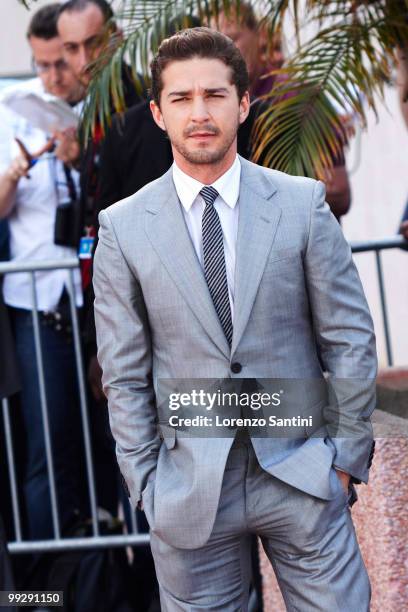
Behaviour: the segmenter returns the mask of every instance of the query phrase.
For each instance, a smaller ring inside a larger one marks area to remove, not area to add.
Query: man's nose
[[[85,47],[80,47],[79,51],[78,52],[78,67],[80,72],[85,72],[88,65],[92,60],[91,52]]]
[[[53,64],[52,64],[49,69],[49,77],[52,85],[57,85],[61,82],[62,78],[61,72],[59,68]]]
[[[196,122],[201,122],[208,121],[209,117],[209,113],[205,99],[201,96],[195,96],[193,99],[191,113],[191,119]]]

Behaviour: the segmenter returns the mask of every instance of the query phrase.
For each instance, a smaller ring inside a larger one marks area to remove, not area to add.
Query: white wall
[[[0,47],[0,77],[5,76],[19,74],[26,74],[31,72],[31,56],[29,47],[25,37],[27,28],[33,12],[52,2],[54,0],[39,0],[35,1],[31,0],[31,7],[29,11],[17,0],[0,0],[0,22],[1,26]],[[114,0],[113,6],[120,6],[120,0]]]
[[[12,74],[26,74],[31,72],[31,56],[28,44],[25,37],[26,32],[32,12],[26,9],[16,0],[0,0],[0,22],[2,31],[0,39],[0,76],[6,76]],[[35,10],[49,3],[47,0],[39,0],[33,4]]]
[[[396,88],[386,88],[385,100],[387,105],[380,108],[379,121],[370,113],[368,130],[363,132],[361,140],[361,160],[357,172],[351,176],[353,198],[352,208],[343,223],[345,235],[350,240],[361,240],[392,236],[396,233],[405,202],[408,197],[408,132],[402,119],[398,103]],[[389,250],[382,254],[395,365],[408,365],[408,253],[397,250]],[[355,254],[355,260],[359,269],[375,322],[381,363],[385,365],[385,352],[374,258],[373,254]],[[353,145],[347,159],[350,165],[355,158],[355,147]]]

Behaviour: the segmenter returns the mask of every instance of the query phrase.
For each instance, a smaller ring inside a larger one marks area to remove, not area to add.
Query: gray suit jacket
[[[348,244],[324,200],[324,184],[306,178],[294,177],[255,165],[240,158],[242,166],[239,202],[239,220],[236,256],[233,341],[230,349],[221,327],[187,229],[170,171],[132,196],[101,212],[99,241],[94,264],[95,310],[99,358],[103,371],[103,384],[108,400],[112,431],[117,445],[117,458],[134,506],[142,500],[151,527],[164,541],[181,548],[194,548],[206,543],[214,523],[225,464],[232,442],[231,431],[224,437],[187,437],[157,422],[156,392],[159,379],[279,378],[323,381],[323,370],[331,383],[329,390],[304,393],[304,415],[325,411],[329,422],[333,420],[333,429],[307,430],[303,439],[257,437],[252,440],[260,465],[274,476],[303,491],[326,500],[335,496],[333,464],[367,483],[372,434],[368,420],[375,403],[376,352],[373,325]],[[230,367],[235,361],[243,365],[240,373],[234,373]],[[339,415],[343,422],[341,438],[336,436]],[[338,408],[332,408],[334,395]]]

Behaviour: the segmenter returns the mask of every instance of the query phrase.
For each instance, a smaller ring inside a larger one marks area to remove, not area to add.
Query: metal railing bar
[[[382,266],[381,255],[381,251],[376,251],[375,254],[380,296],[381,301],[381,305],[383,324],[386,345],[387,359],[388,365],[391,366],[393,365],[393,360],[390,334],[388,318],[386,299],[385,294],[385,289]]]
[[[58,507],[56,491],[54,466],[52,452],[48,414],[48,408],[46,394],[44,371],[40,333],[40,328],[36,290],[35,276],[35,272],[31,271],[30,275],[32,295],[32,314],[34,334],[34,339],[39,385],[41,409],[43,425],[46,459],[50,491],[50,495],[52,518],[55,537],[60,539],[60,527],[58,513]]]
[[[0,262],[0,274],[26,272],[60,269],[69,269],[78,268],[79,263],[77,258],[67,258],[67,259],[39,261],[32,260],[29,262],[15,261],[5,262]]]
[[[95,484],[95,479],[93,466],[91,440],[90,433],[88,413],[82,355],[78,317],[76,307],[73,274],[73,270],[71,269],[68,276],[68,287],[74,344],[80,403],[81,414],[87,475],[93,530],[94,536],[99,535],[99,526],[97,512],[97,498]]]
[[[349,243],[352,251],[354,253],[369,251],[378,251],[387,249],[400,248],[404,248],[408,249],[408,241],[401,236],[394,236],[396,237],[388,238],[371,240],[363,241],[352,241]]]
[[[149,544],[150,540],[150,536],[147,532],[146,534],[136,534],[108,536],[95,536],[76,538],[67,538],[55,540],[50,540],[23,542],[8,542],[8,549],[11,554],[22,554],[38,552],[48,552],[65,550],[94,549],[98,549],[127,546],[141,546]]]
[[[5,437],[8,466],[12,506],[15,532],[15,535],[17,542],[22,541],[21,524],[18,499],[17,486],[17,482],[14,462],[13,443],[10,421],[9,406],[9,402],[7,398],[2,400],[2,407]]]
[[[139,533],[137,524],[135,511],[132,506],[129,499],[129,508],[130,514],[131,528],[131,532],[135,534]]]
[[[42,260],[26,262],[19,261],[19,262],[10,261],[6,262],[0,262],[0,275],[8,273],[14,273],[58,269],[73,269],[78,268],[79,262],[77,258],[68,258],[56,260]],[[353,252],[360,252],[374,250],[380,250],[396,248],[408,248],[408,241],[398,234],[396,236],[363,241],[350,241],[349,243]]]

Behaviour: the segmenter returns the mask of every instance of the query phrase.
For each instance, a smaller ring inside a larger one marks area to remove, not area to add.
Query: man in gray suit
[[[202,610],[238,611],[247,610],[250,536],[257,533],[275,570],[288,611],[368,611],[371,589],[356,540],[348,505],[348,481],[367,481],[373,439],[368,417],[374,408],[376,366],[375,342],[371,318],[349,248],[324,199],[324,186],[315,180],[290,176],[249,163],[236,155],[236,132],[249,113],[248,74],[240,53],[229,38],[203,27],[181,31],[163,42],[152,64],[152,113],[157,124],[169,134],[175,163],[165,175],[100,214],[100,233],[94,272],[96,325],[100,360],[118,461],[134,507],[143,504],[151,529],[151,544],[160,586],[162,609],[168,612]],[[291,399],[282,405],[284,411],[312,416],[299,434],[263,435],[268,426],[254,429],[248,420],[233,422],[234,410],[215,432],[205,425],[195,429],[193,421],[182,421],[173,403],[178,396],[187,415],[205,416],[214,424],[219,406],[197,405],[197,378],[214,390],[214,381],[244,384],[244,389],[269,389],[270,380],[279,379]],[[175,391],[190,387],[191,399],[170,393],[171,402],[163,405],[163,385]]]

